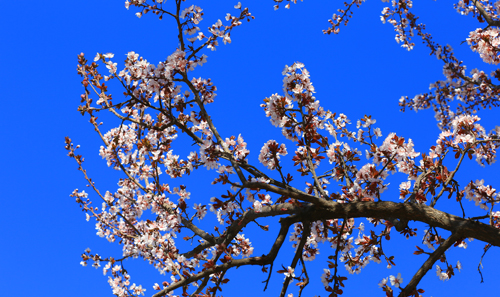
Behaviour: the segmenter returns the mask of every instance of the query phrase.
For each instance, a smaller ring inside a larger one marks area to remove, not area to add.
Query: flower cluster
[[[462,189],[455,175],[466,156],[484,166],[495,161],[500,129],[487,133],[467,107],[454,114],[448,103],[455,98],[472,106],[480,97],[485,106],[500,93],[500,89],[493,87],[487,74],[474,68],[467,78],[464,65],[453,56],[451,47],[434,44],[411,12],[412,0],[392,1],[392,8],[383,9],[381,21],[391,23],[396,31],[396,40],[409,50],[413,48],[411,37],[419,34],[437,58],[443,61],[446,80],[430,84],[436,92],[402,99],[400,104],[416,110],[433,107],[443,131],[428,155],[415,152],[413,141],[392,133],[382,140],[382,130],[374,127],[376,120],[367,115],[357,121],[354,130],[348,117],[325,110],[316,98],[310,74],[302,63],[297,62],[283,69],[283,95],[273,94],[261,104],[272,125],[280,128],[284,137],[296,146],[292,159],[306,186],[304,191],[292,186],[293,176],[285,171],[281,157],[288,154],[286,144],[270,139],[261,148],[258,161],[270,170],[278,170],[280,181],[254,167],[245,141],[241,135],[226,137],[221,136],[206,108],[215,101],[217,88],[209,78],[187,76],[208,61],[202,50],[215,50],[219,39],[225,44],[231,43],[231,30],[254,17],[239,2],[234,8],[240,11],[239,17],[226,13],[225,22],[219,20],[209,27],[206,36],[199,27],[204,10],[194,4],[181,10],[182,1],[176,1],[177,9],[173,12],[166,11],[161,0],[129,0],[124,3],[127,9],[133,6],[141,10],[135,14],[140,17],[148,13],[173,17],[178,25],[179,47],[162,62],[152,64],[135,52],[129,52],[121,70],[112,53],[98,53],[90,64],[80,53],[78,69],[85,90],[79,112],[90,115],[90,121],[103,143],[98,152],[109,166],[124,173],[125,177],[119,180],[116,191],[101,193],[82,167],[83,158],[76,154],[70,139],[66,139],[67,154],[76,160],[90,187],[102,201],[100,207],[93,205],[86,192],[75,190],[71,195],[81,207],[88,221],[95,220],[96,235],[123,246],[121,259],[102,257],[87,250],[82,255],[82,266],[102,267],[114,294],[122,297],[145,295],[142,286],[130,282],[131,277],[123,267],[123,259],[140,258],[150,263],[162,274],[168,274],[170,279],[152,287],[166,295],[172,295],[175,289],[182,287],[184,296],[194,285],[195,295],[215,295],[222,285],[230,280],[224,277],[228,269],[245,265],[266,265],[277,255],[275,247],[281,246],[289,227],[294,226],[289,238],[301,261],[314,261],[323,245],[328,245],[333,252],[321,279],[327,291],[340,296],[345,278],[337,271],[343,265],[350,274],[360,273],[370,262],[386,261],[388,269],[395,265],[394,258],[383,253],[382,242],[390,240],[393,228],[407,238],[417,233],[398,213],[394,219],[391,213],[368,218],[369,224],[379,228],[365,233],[365,225],[349,215],[359,217],[364,209],[376,208],[383,203],[390,206],[395,203],[382,201],[381,196],[389,187],[389,173],[404,174],[406,181],[399,183],[400,209],[410,206],[427,212],[445,192],[461,203],[463,196],[490,212],[482,219],[488,219],[491,226],[500,228],[500,212],[492,209],[499,201],[497,190],[481,181],[471,182]],[[268,255],[254,256],[254,248],[242,229],[255,222],[264,232],[270,229],[260,219],[281,216],[282,230]],[[204,167],[213,170],[215,187],[228,187],[226,192],[202,202],[192,192],[192,187],[178,182]],[[487,63],[500,62],[497,50],[498,29],[490,29],[472,31],[467,42]],[[340,24],[347,24],[354,7],[362,4],[364,0],[345,2],[346,9],[333,16],[332,25],[325,33],[338,33]],[[108,111],[119,119],[120,125],[103,133],[95,113]],[[446,242],[432,225],[423,234],[423,243],[432,250]],[[298,276],[295,260],[292,265],[277,272],[285,274],[285,283],[298,279],[301,290],[307,283],[305,270]],[[389,297],[394,295],[392,287],[401,288],[403,280],[399,273],[382,280],[379,285]],[[125,100],[117,102],[108,91],[107,82],[114,79],[123,85]],[[441,258],[447,265],[446,271],[436,266],[438,277],[449,279],[462,265],[450,266],[442,253]],[[181,155],[176,148],[185,146],[178,139],[183,137],[198,148]],[[451,151],[458,161],[455,170],[448,169],[444,160]],[[479,12],[462,0],[457,7],[462,13]],[[176,241],[179,235],[194,243],[187,249]],[[486,6],[486,11],[496,15],[500,6]],[[467,248],[462,237],[454,242],[455,246]],[[100,75],[98,65],[105,65],[106,75]],[[361,148],[365,148],[366,163],[361,162]],[[331,168],[319,173],[327,164],[323,159],[328,159]],[[418,246],[415,254],[428,254]],[[490,75],[500,79],[500,69]],[[310,214],[324,216],[311,221]],[[203,230],[213,221],[213,230]]]
[[[476,116],[466,115],[462,115],[454,118],[451,124],[451,130],[446,130],[441,133],[437,141],[437,145],[431,148],[429,156],[433,158],[442,157],[448,147],[452,147],[457,154],[463,153],[467,153],[470,158],[475,157],[477,163],[481,165],[490,164],[496,162],[496,152],[499,146],[498,142],[493,141],[497,135],[491,134],[486,134],[485,130],[479,123],[480,118]]]
[[[456,267],[449,264],[447,265],[446,270],[444,270],[438,265],[436,265],[436,274],[440,280],[445,281],[449,280],[455,273],[454,274],[454,269],[457,269],[459,272],[462,268],[462,266],[460,262],[461,261],[457,261]]]
[[[415,22],[416,20],[413,14],[409,12],[413,5],[412,0],[402,0],[398,1],[392,1],[392,8],[386,7],[382,10],[381,20],[384,24],[387,22],[394,26],[396,33],[395,39],[397,42],[402,44],[401,46],[409,51],[412,50],[415,44],[411,42],[411,37],[415,36],[414,30],[417,26]],[[389,2],[388,0],[384,1],[382,2]]]
[[[479,28],[474,31],[471,31],[467,40],[468,45],[470,46],[473,51],[478,53],[485,63],[496,64],[500,63],[500,53],[498,49],[500,42],[500,37],[499,35],[500,29],[496,28],[491,28],[483,29]]]
[[[282,73],[284,75],[283,84],[283,89],[286,96],[273,95],[269,98],[264,99],[265,103],[260,106],[264,108],[267,117],[271,117],[271,122],[274,126],[281,127],[283,135],[288,139],[294,141],[299,141],[299,137],[313,138],[317,138],[317,129],[324,129],[325,121],[330,117],[330,113],[326,112],[323,108],[319,106],[319,102],[313,95],[315,91],[311,81],[309,73],[302,63],[297,62],[290,66],[285,67]],[[294,108],[294,101],[300,109],[300,115]]]
[[[284,156],[288,154],[284,144],[279,145],[275,140],[270,140],[265,143],[260,152],[259,156],[259,160],[263,165],[272,170],[279,166],[279,162],[280,156]]]
[[[476,206],[480,205],[481,209],[487,210],[489,209],[488,205],[493,205],[499,202],[498,194],[494,188],[490,185],[484,186],[484,180],[476,180],[476,182],[471,181],[464,189],[466,198],[472,201],[474,201]]]

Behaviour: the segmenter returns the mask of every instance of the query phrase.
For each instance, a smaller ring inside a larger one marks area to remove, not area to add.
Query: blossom
[[[401,273],[398,273],[398,276],[396,277],[392,275],[389,276],[390,281],[392,286],[399,287],[401,283],[402,285],[403,279],[401,276]]]
[[[140,295],[144,295],[144,292],[147,290],[142,288],[142,285],[137,286],[135,283],[129,288],[135,293],[133,294]]]
[[[106,64],[106,68],[108,68],[110,73],[112,74],[116,73],[117,69],[117,63],[113,63],[110,61]]]
[[[325,288],[329,287],[329,279],[331,276],[331,271],[328,269],[324,269],[323,268],[324,272],[321,277],[321,281]]]
[[[436,265],[436,274],[439,278],[440,280],[445,281],[449,279],[449,275],[445,272],[443,272],[439,265]]]
[[[288,271],[283,274],[287,277],[295,278],[293,277],[295,277],[294,270],[292,267],[288,266],[287,270]]]
[[[195,216],[200,220],[202,220],[205,216],[207,212],[206,206],[199,204],[194,203],[194,204],[193,208],[197,211],[196,212]]]
[[[262,210],[262,203],[260,201],[256,200],[255,200],[253,204],[253,205],[255,212],[261,212]]]
[[[236,243],[236,247],[235,251],[237,251],[236,255],[240,254],[241,253],[243,258],[248,257],[250,257],[253,253],[254,249],[251,244],[251,243],[248,238],[245,238],[244,234],[239,234],[235,237]]]
[[[387,284],[388,278],[384,278],[379,282],[378,286],[380,287],[383,287]],[[392,283],[392,280],[391,281]]]

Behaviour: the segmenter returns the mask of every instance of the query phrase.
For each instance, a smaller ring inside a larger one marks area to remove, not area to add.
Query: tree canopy
[[[245,113],[233,109],[231,101],[239,98],[219,98],[213,78],[192,75],[203,65],[210,62],[207,55],[223,44],[230,44],[237,31],[256,18],[239,2],[213,24],[203,24],[205,10],[221,10],[213,5],[199,6],[182,1],[127,0],[124,6],[140,18],[154,17],[171,21],[176,33],[175,48],[160,62],[152,63],[134,51],[128,52],[122,66],[112,53],[99,53],[94,56],[78,55],[78,70],[84,90],[78,112],[88,117],[102,145],[98,151],[109,167],[122,173],[116,191],[99,188],[99,175],[86,171],[84,160],[70,138],[66,138],[67,154],[76,161],[92,192],[77,189],[71,194],[90,220],[95,221],[97,234],[122,247],[122,254],[103,256],[88,248],[83,254],[81,264],[102,268],[116,296],[221,296],[225,287],[242,266],[258,266],[262,272],[249,278],[266,289],[271,282],[282,282],[280,296],[322,295],[337,296],[364,277],[358,274],[371,262],[386,264],[380,270],[380,282],[365,285],[378,287],[382,296],[417,296],[433,292],[420,284],[423,276],[449,280],[462,269],[462,264],[447,257],[449,250],[465,248],[472,238],[482,242],[485,254],[491,247],[500,246],[500,210],[495,209],[500,197],[491,182],[498,182],[498,175],[486,181],[457,178],[466,163],[475,162],[484,167],[494,163],[500,142],[500,127],[483,127],[480,116],[484,110],[498,107],[500,70],[489,73],[478,69],[469,71],[450,46],[438,43],[413,12],[411,0],[381,1],[388,5],[381,12],[381,21],[394,28],[396,42],[405,50],[424,47],[442,63],[444,78],[430,83],[428,92],[394,99],[392,103],[405,112],[432,109],[441,132],[437,135],[425,135],[437,141],[425,151],[416,151],[412,138],[379,128],[376,119],[369,115],[355,120],[334,107],[327,98],[316,98],[311,75],[303,63],[296,61],[284,66],[281,89],[259,102],[245,102],[244,105],[259,104],[270,123],[264,129],[251,122],[245,124],[250,129],[282,131],[278,138],[272,133],[257,153],[250,151],[244,132],[225,136],[220,127],[235,125],[218,114],[213,116],[210,107],[220,100],[218,107],[232,113]],[[472,30],[463,40],[486,64],[500,63],[500,1],[463,1],[454,4],[457,12],[475,19],[482,28]],[[346,1],[325,25],[323,38],[336,38],[332,34],[342,34],[365,1]],[[147,284],[130,281],[135,272],[125,269],[125,259],[142,259],[156,268],[163,280]],[[387,249],[403,240],[417,238],[418,244],[406,259],[396,258]],[[411,274],[401,274],[396,270],[406,261],[419,262],[419,268]],[[274,1],[275,9],[301,9],[295,1]],[[190,194],[195,187],[203,187],[204,196]],[[287,245],[293,247],[293,254],[283,251]],[[393,269],[386,277],[385,266]],[[328,257],[319,259],[320,252]]]

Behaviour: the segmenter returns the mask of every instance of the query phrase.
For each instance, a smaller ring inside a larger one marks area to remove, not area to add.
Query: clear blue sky
[[[0,81],[3,110],[1,118],[1,188],[0,201],[2,234],[0,248],[0,284],[2,296],[112,296],[102,270],[80,266],[80,255],[87,247],[104,256],[120,256],[120,247],[96,236],[93,223],[86,222],[84,215],[69,194],[76,188],[85,189],[85,182],[74,161],[67,157],[64,148],[64,137],[69,136],[82,147],[88,171],[101,190],[115,190],[118,176],[98,157],[99,139],[86,119],[76,111],[83,89],[76,71],[77,54],[84,52],[90,60],[98,52],[114,52],[116,61],[121,62],[128,51],[135,51],[154,64],[165,59],[177,46],[173,23],[168,19],[161,21],[149,14],[140,19],[124,8],[124,0],[55,1],[1,1],[0,35]],[[233,30],[231,45],[220,45],[215,52],[207,51],[208,62],[192,75],[212,79],[218,89],[216,101],[208,109],[223,137],[242,134],[249,145],[250,157],[255,163],[262,144],[269,139],[282,139],[280,131],[271,125],[259,105],[265,97],[282,92],[282,68],[300,60],[308,69],[322,106],[334,112],[345,113],[353,122],[367,114],[373,115],[385,136],[392,132],[414,140],[417,151],[427,152],[439,133],[432,111],[399,113],[398,100],[402,95],[413,96],[427,91],[430,83],[442,78],[442,64],[416,39],[416,49],[408,53],[396,43],[392,26],[381,24],[380,13],[386,3],[375,0],[362,4],[347,27],[342,27],[339,35],[323,35],[321,31],[329,26],[327,21],[341,5],[341,1],[306,1],[275,11],[271,0],[242,2],[257,19]],[[483,295],[498,291],[499,248],[490,250],[483,261],[485,282],[481,285],[477,267],[484,243],[473,241],[466,250],[452,250],[447,257],[451,262],[461,261],[465,269],[447,282],[439,281],[432,269],[419,285],[428,292],[423,296]],[[481,26],[472,19],[455,13],[450,1],[416,1],[414,11],[439,43],[451,45],[470,70],[476,67],[489,71],[494,68],[483,64],[464,42],[469,32]],[[418,239],[411,241],[393,239],[389,248],[396,256],[397,266],[388,271],[383,264],[371,263],[360,275],[348,275],[344,296],[355,296],[362,293],[384,295],[376,284],[383,278],[401,271],[406,285],[425,257],[411,255],[421,239],[423,225],[416,225],[419,229]],[[225,296],[277,296],[284,276],[275,273],[272,277],[273,285],[262,295],[264,275],[254,268],[241,268],[230,273],[230,284],[223,288]],[[484,178],[486,183],[500,188],[499,164],[484,169],[469,161],[458,176],[462,186],[471,180]],[[164,279],[145,263],[135,260],[126,264],[134,282],[141,283],[149,297],[153,292],[152,285]],[[202,31],[233,9],[237,1],[187,1],[201,6],[205,13]],[[202,184],[205,172],[200,172],[200,188],[192,188],[193,202],[221,194]],[[499,109],[478,113],[488,131],[498,124]],[[304,296],[327,295],[316,277],[304,292]],[[254,245],[263,244],[262,252],[275,237],[276,227],[262,237],[253,239]],[[289,265],[292,248],[285,244],[282,258],[278,258],[274,268]],[[321,259],[309,264],[308,269],[318,276],[326,265]],[[397,182],[391,184],[394,197],[386,199],[397,201]],[[445,210],[459,214],[455,205]],[[326,257],[329,251],[325,246],[320,252]],[[118,122],[109,121],[106,127],[114,127]],[[122,91],[114,88],[116,98]]]

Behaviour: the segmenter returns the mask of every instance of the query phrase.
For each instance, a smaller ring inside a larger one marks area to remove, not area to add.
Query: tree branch
[[[307,216],[312,216],[316,220],[320,220],[349,217],[347,218],[366,217],[382,219],[391,217],[422,222],[432,226],[453,232],[460,230],[461,237],[474,238],[491,244],[495,246],[500,246],[500,230],[489,225],[479,222],[466,219],[450,214],[446,213],[423,204],[416,204],[398,203],[386,201],[382,202],[365,202],[341,203],[326,201],[326,207],[321,207],[313,206],[311,210],[307,212]],[[297,217],[298,220],[305,220],[303,214]]]
[[[290,225],[295,222],[294,215],[280,220],[281,228],[275,241],[268,254],[257,257],[252,257],[250,258],[233,260],[218,266],[208,269],[188,278],[175,283],[155,294],[151,297],[158,297],[165,296],[169,292],[197,281],[212,274],[229,269],[233,267],[237,267],[245,265],[257,265],[261,266],[273,263],[287,236]]]
[[[404,297],[409,296],[415,291],[418,284],[421,280],[427,273],[432,267],[436,261],[440,259],[443,254],[461,237],[460,230],[457,230],[457,232],[452,233],[451,236],[446,239],[429,257],[423,264],[415,274],[408,285],[403,289],[399,295],[400,297]]]
[[[190,251],[183,254],[182,255],[187,258],[190,258],[199,253],[205,249],[215,245],[216,244],[220,244],[226,240],[232,240],[238,233],[242,229],[249,223],[254,220],[261,217],[270,217],[280,215],[300,214],[303,212],[308,211],[308,208],[301,207],[287,203],[282,204],[278,204],[270,206],[266,206],[262,207],[262,211],[258,212],[251,210],[246,211],[239,219],[234,221],[227,229],[230,233],[225,233],[218,237],[214,238],[212,242],[205,242],[199,245]]]
[[[300,258],[301,260],[302,258],[302,252],[305,245],[310,234],[311,230],[311,224],[308,220],[302,224],[303,226],[302,237],[297,248],[296,252],[291,264],[291,267],[295,270],[297,264]],[[292,279],[291,275],[286,278],[281,291],[280,297],[284,297],[286,293],[289,284]]]
[[[282,236],[286,236],[286,232],[282,234],[284,228],[288,230],[288,226],[296,222],[309,221],[312,217],[316,220],[324,220],[338,218],[346,218],[367,217],[383,219],[390,217],[408,220],[420,221],[429,225],[451,231],[453,235],[438,248],[438,252],[446,249],[460,237],[474,238],[491,244],[495,246],[500,246],[500,230],[480,222],[461,218],[438,210],[423,204],[396,203],[387,201],[379,202],[364,202],[340,203],[318,199],[324,202],[320,205],[311,205],[306,208],[293,205],[289,203],[265,207],[258,213],[252,210],[245,213],[240,220],[235,221],[229,229],[232,234],[236,234],[249,222],[256,218],[283,214],[296,213],[294,215],[281,219],[282,229],[268,256],[256,257],[232,261],[204,271],[183,281],[178,282],[172,285],[161,295],[154,295],[154,297],[163,296],[169,291],[186,285],[214,273],[234,267],[246,265],[267,265],[272,263],[282,243],[278,239]],[[204,243],[184,255],[189,258],[208,247],[210,243]],[[438,255],[435,251],[428,260],[430,264],[426,264],[425,269],[428,265],[432,266],[435,261],[431,262]],[[227,240],[226,234],[216,239],[217,243]],[[292,193],[292,198],[301,199],[302,194]],[[285,194],[285,190],[279,189],[278,193]],[[256,183],[264,185],[268,184]]]
[[[493,20],[488,12],[486,12],[486,11],[482,5],[478,0],[472,0],[473,3],[476,7],[480,13],[483,18],[485,19],[489,26],[500,26],[500,21],[496,20]]]

